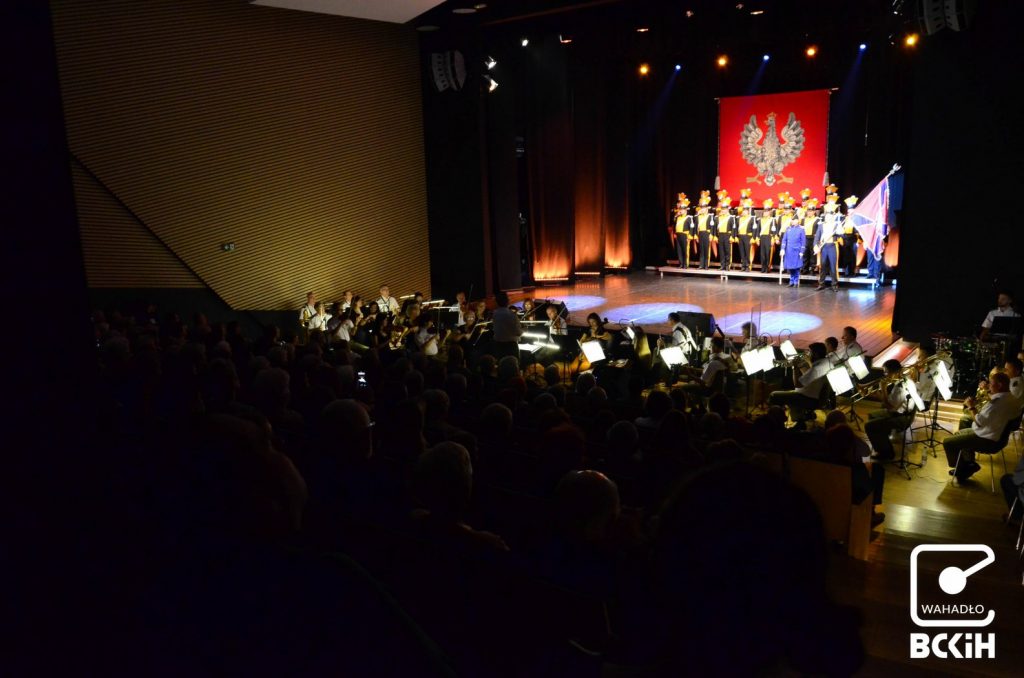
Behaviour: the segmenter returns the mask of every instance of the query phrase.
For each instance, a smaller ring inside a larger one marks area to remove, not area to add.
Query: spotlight
[[[861,43],[859,46],[859,50],[861,51],[865,51],[867,47],[867,46],[865,43]]]
[[[769,54],[765,54],[761,57],[764,62],[768,62],[770,60],[770,56]]]
[[[917,33],[913,33],[906,36],[904,42],[907,47],[912,47],[916,46],[916,45],[919,40],[919,36]]]
[[[491,70],[497,65],[497,61],[493,57],[489,56],[485,60],[485,65],[487,70]]]
[[[560,34],[559,37],[559,42],[562,44],[568,44],[572,43],[572,38],[570,37],[564,37],[564,36]]]
[[[810,46],[806,48],[806,55],[809,57],[813,58],[817,53],[817,47],[813,45]]]
[[[489,76],[484,76],[484,80],[488,83],[488,93],[490,93],[497,89],[499,85],[498,82]]]
[[[681,70],[682,66],[680,64],[676,64],[675,67],[674,67],[677,72]]]
[[[763,10],[753,10],[749,13],[753,16],[759,16],[765,13],[764,12]]]
[[[687,18],[693,18],[695,14],[696,13],[692,10],[686,10],[685,14]]]
[[[529,43],[529,39],[525,37],[523,37],[520,42],[521,46],[525,48],[526,47],[527,47]]]
[[[636,32],[640,33],[644,33],[649,32],[650,29],[647,27],[637,27]]]
[[[650,71],[650,66],[646,63],[642,63],[639,67],[639,74],[642,76],[647,76]]]
[[[717,58],[717,65],[723,69],[728,63],[728,58],[726,55],[722,55]]]

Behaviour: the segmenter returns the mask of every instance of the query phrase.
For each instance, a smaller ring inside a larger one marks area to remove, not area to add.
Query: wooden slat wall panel
[[[81,168],[72,163],[71,169],[88,285],[95,288],[205,288],[205,284],[164,246],[155,236],[132,216],[101,186]]]
[[[236,309],[270,310],[300,306],[309,288],[328,300],[350,286],[367,296],[384,280],[399,294],[417,289],[430,293],[419,59],[415,31],[405,26],[254,6],[240,0],[54,0],[52,7],[69,142],[72,152],[223,299]],[[221,252],[220,243],[236,242],[235,252]]]

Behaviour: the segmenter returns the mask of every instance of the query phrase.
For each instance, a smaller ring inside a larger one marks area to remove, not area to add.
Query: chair
[[[1015,431],[1020,428],[1022,421],[1022,415],[1018,415],[1012,419],[1005,425],[998,441],[991,442],[991,446],[985,446],[989,449],[979,449],[973,450],[975,454],[984,454],[989,455],[990,463],[990,478],[991,490],[993,494],[996,492],[994,480],[994,463],[993,458],[996,453],[1001,454],[1004,473],[1007,472],[1005,456],[1005,449],[1008,445],[1011,434]],[[959,453],[954,469],[959,468],[963,450]]]
[[[858,504],[851,504],[851,469],[847,466],[790,456],[788,462],[790,480],[808,494],[819,510],[827,539],[845,544],[848,555],[860,560],[867,560],[873,510],[873,496],[869,494]]]

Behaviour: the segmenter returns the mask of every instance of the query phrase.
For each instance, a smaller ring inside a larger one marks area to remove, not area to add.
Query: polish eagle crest
[[[742,156],[747,163],[756,169],[757,175],[746,179],[747,183],[761,183],[762,178],[765,186],[772,186],[777,183],[793,183],[793,178],[783,175],[783,169],[795,161],[800,155],[804,147],[805,135],[803,128],[793,112],[789,113],[788,120],[778,134],[776,130],[776,114],[772,111],[766,118],[767,132],[763,132],[758,126],[756,115],[752,116],[741,132],[739,143]]]

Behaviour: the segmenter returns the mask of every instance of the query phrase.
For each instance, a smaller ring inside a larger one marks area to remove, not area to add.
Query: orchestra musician
[[[1012,294],[1007,290],[1002,290],[998,293],[997,302],[997,307],[988,313],[982,323],[982,327],[980,338],[983,341],[987,341],[991,333],[991,329],[995,318],[1002,317],[1021,317],[1021,315],[1014,307]]]
[[[596,340],[600,341],[606,352],[609,350],[612,337],[610,332],[605,327],[605,322],[597,313],[590,313],[587,317],[587,321],[588,327],[582,341],[587,341]]]
[[[682,384],[678,387],[687,392],[687,393],[704,397],[712,394],[716,385],[716,379],[723,379],[719,382],[724,388],[724,379],[731,369],[730,365],[731,355],[725,351],[725,339],[720,336],[715,336],[711,338],[712,353],[706,363],[699,369],[699,380]],[[684,368],[683,370],[695,377],[698,372],[697,368]]]
[[[851,326],[845,326],[842,332],[839,345],[837,349],[837,356],[840,361],[845,361],[854,356],[863,355],[863,349],[857,341],[857,329]]]
[[[380,296],[375,300],[379,311],[388,314],[394,314],[398,312],[400,308],[398,300],[394,297],[390,295],[389,287],[385,284],[380,286],[379,291]]]
[[[548,321],[549,337],[568,336],[568,328],[565,319],[560,316],[558,312],[558,307],[550,303],[545,309],[547,315]]]
[[[686,355],[694,355],[695,352],[699,352],[699,348],[690,330],[682,321],[682,316],[677,312],[672,312],[668,314],[668,322],[673,324],[670,338],[668,342],[659,337],[657,341],[657,346],[659,349],[668,346],[677,346],[681,348]]]
[[[864,424],[864,430],[875,452],[870,457],[874,460],[885,461],[894,459],[895,451],[889,437],[891,432],[905,430],[914,418],[914,409],[910,402],[910,394],[902,379],[898,378],[902,368],[901,362],[891,358],[883,364],[886,379],[893,381],[886,386],[886,394],[882,403],[884,408],[870,413],[868,422]]]
[[[789,406],[791,419],[799,422],[806,411],[812,411],[817,408],[821,393],[826,384],[826,375],[831,367],[827,358],[827,350],[825,344],[820,342],[815,342],[808,345],[809,355],[806,362],[794,364],[793,377],[794,390],[773,392],[769,397],[769,405]]]
[[[768,273],[771,268],[774,248],[779,242],[779,224],[773,213],[773,200],[769,198],[763,201],[763,208],[756,224],[756,237],[759,243],[759,255],[762,273]]]
[[[461,326],[465,324],[465,313],[468,311],[469,307],[466,300],[466,294],[463,290],[456,293],[456,306],[458,315],[457,326]]]
[[[318,330],[324,333],[327,329],[327,322],[331,319],[331,315],[326,312],[325,303],[322,301],[317,301],[314,307],[315,311],[314,315],[310,318],[307,324],[307,329],[310,331]]]
[[[316,314],[316,307],[315,309],[316,300],[314,292],[308,291],[306,297],[306,304],[300,309],[299,314],[300,327],[304,336],[306,336],[310,319]]]
[[[975,451],[996,453],[1001,445],[1000,440],[1003,430],[1009,422],[1021,413],[1021,403],[1009,393],[1010,378],[1005,373],[997,372],[990,376],[988,383],[989,401],[979,408],[977,403],[971,402],[967,410],[972,417],[971,425],[947,437],[943,442],[944,449],[950,469],[949,473],[962,483],[981,468],[974,458]]]

